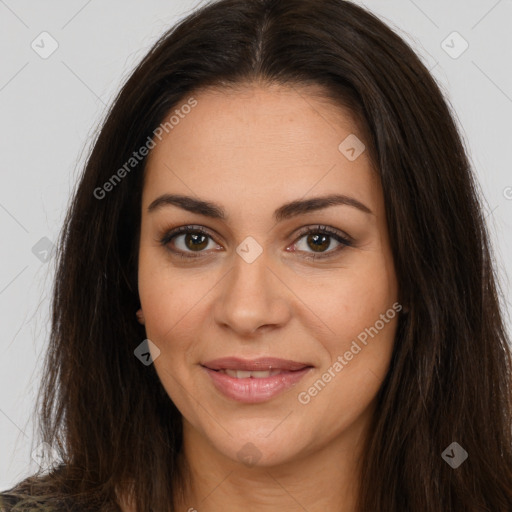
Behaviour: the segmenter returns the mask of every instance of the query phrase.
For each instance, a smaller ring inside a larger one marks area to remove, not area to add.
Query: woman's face
[[[218,455],[249,464],[268,466],[293,460],[341,441],[354,440],[367,424],[373,410],[376,395],[389,366],[399,310],[397,284],[388,237],[381,183],[357,137],[358,129],[345,111],[301,88],[254,86],[237,92],[201,91],[178,114],[149,155],[143,192],[138,278],[140,298],[147,337],[160,351],[153,351],[155,369],[166,391],[184,417],[184,434]],[[175,228],[190,226],[191,233],[165,237]],[[342,199],[329,204],[320,198],[337,195]],[[161,199],[164,194],[189,198]],[[235,373],[237,369],[264,373]],[[201,206],[202,200],[216,206]]]

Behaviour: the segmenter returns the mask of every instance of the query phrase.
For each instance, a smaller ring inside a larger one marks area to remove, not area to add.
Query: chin
[[[224,442],[219,444],[212,440],[212,444],[217,450],[236,463],[249,468],[256,467],[270,467],[288,463],[298,456],[299,442],[294,442],[290,438],[284,439],[277,437],[271,439],[267,437],[250,436],[246,434],[243,438],[228,438]]]

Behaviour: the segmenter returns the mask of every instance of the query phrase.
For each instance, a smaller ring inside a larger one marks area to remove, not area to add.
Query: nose
[[[215,323],[225,329],[229,329],[241,337],[250,337],[260,332],[275,329],[282,328],[289,320],[291,316],[290,291],[275,270],[271,268],[269,259],[264,251],[258,258],[251,262],[245,260],[237,254],[234,257],[233,266],[218,286],[218,293],[213,311]]]

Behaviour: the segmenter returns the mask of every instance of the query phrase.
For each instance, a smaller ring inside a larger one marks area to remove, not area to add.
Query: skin
[[[143,191],[138,280],[141,305],[138,316],[149,338],[161,351],[153,363],[163,386],[183,415],[184,455],[191,468],[191,485],[177,509],[210,512],[230,510],[271,511],[354,511],[361,451],[375,406],[375,398],[388,369],[394,341],[398,314],[381,329],[307,404],[299,403],[298,394],[309,389],[349,348],[360,333],[371,326],[398,301],[398,290],[385,217],[385,206],[379,178],[365,152],[351,162],[337,148],[348,135],[360,133],[348,112],[322,98],[313,87],[251,84],[232,91],[205,89],[194,95],[198,103],[150,152]],[[273,356],[312,364],[314,368],[293,388],[260,404],[242,404],[220,395],[199,363],[230,355],[246,358]],[[371,215],[348,205],[332,206],[275,223],[273,211],[287,202],[334,193],[349,195],[370,208]],[[148,212],[148,205],[163,192],[188,195],[221,204],[229,217],[226,221],[211,218],[170,205]],[[158,240],[172,228],[189,225],[205,227],[210,235],[200,249],[204,257],[188,260],[173,256],[169,249],[197,254],[181,233],[165,247]],[[331,253],[331,257],[315,261],[304,259],[318,253],[301,228],[325,224],[350,236],[355,243],[336,252],[341,243],[329,236],[322,253]],[[250,235],[264,251],[250,264],[238,255],[235,249]],[[241,462],[237,455],[248,442],[256,447],[260,457],[252,466]]]

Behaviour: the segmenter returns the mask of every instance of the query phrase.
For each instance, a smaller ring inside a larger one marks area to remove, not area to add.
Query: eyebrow
[[[365,205],[358,200],[352,197],[340,194],[333,194],[329,195],[317,197],[304,200],[296,200],[285,204],[274,211],[274,218],[276,222],[289,219],[299,215],[327,208],[332,206],[345,205],[355,208],[367,214],[374,215],[374,213]],[[215,219],[228,220],[228,216],[223,207],[213,202],[199,199],[189,196],[177,194],[163,194],[151,202],[147,209],[148,213],[158,210],[165,206],[173,205],[181,208],[187,211]]]

